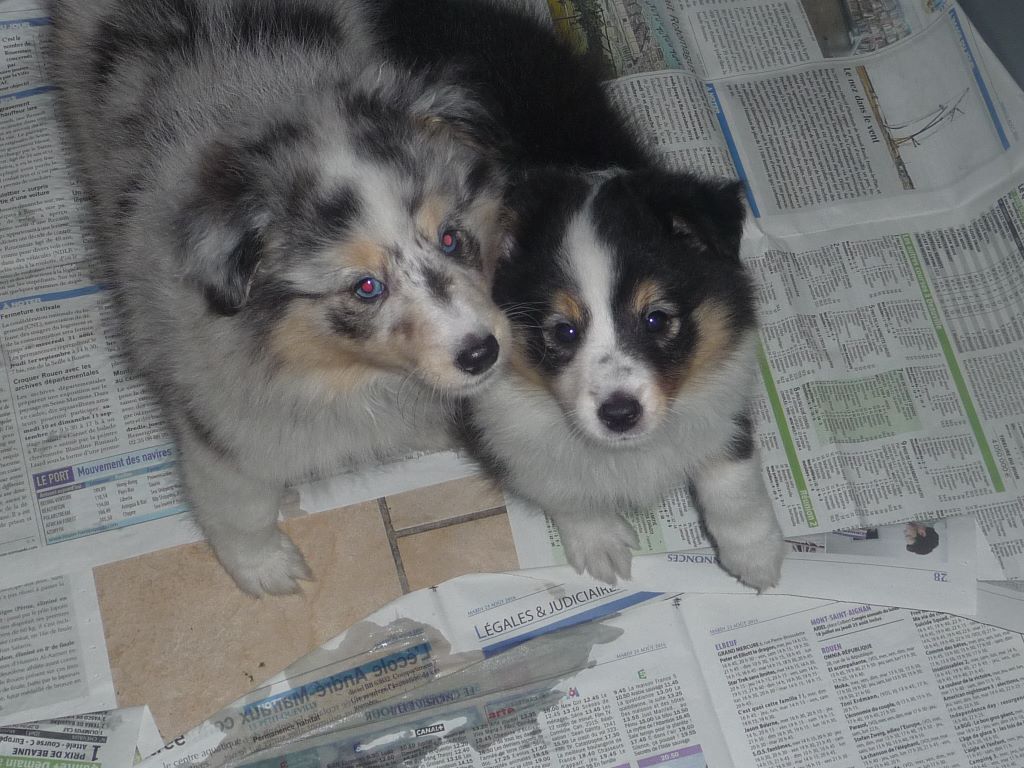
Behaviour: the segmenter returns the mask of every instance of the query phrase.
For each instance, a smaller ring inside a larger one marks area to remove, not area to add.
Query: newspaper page
[[[24,722],[14,726],[0,727],[0,768],[127,768],[135,763],[138,758],[158,749],[161,743],[148,707],[102,711],[53,719]]]
[[[976,620],[1016,632],[1024,633],[1024,581],[986,581],[978,583],[978,606]]]
[[[977,612],[976,532],[973,519],[962,517],[922,522],[865,528],[787,539],[790,550],[784,563],[780,582],[770,593],[817,597],[860,602],[872,601],[891,606],[945,611],[971,617]],[[754,591],[737,583],[718,568],[713,549],[642,556],[634,559],[634,581],[648,588],[671,590],[685,587],[688,592],[730,592],[750,594]],[[737,589],[691,589],[690,577],[694,562],[724,580],[730,580]],[[924,554],[907,549],[923,529],[935,540],[935,546]]]
[[[115,708],[116,702],[92,573],[86,572],[36,580],[16,587],[0,589],[0,726],[81,712]]]
[[[400,599],[145,760],[144,768],[171,768],[185,764],[283,766],[461,766],[468,768],[527,765],[631,768],[653,766],[908,766],[1014,766],[1024,746],[1024,638],[1016,631],[943,613],[779,596],[683,596],[553,582],[520,575],[466,576]],[[993,605],[998,619],[1006,605]]]
[[[738,597],[717,600],[694,596],[686,604],[686,616],[693,645],[735,763],[767,768],[822,765],[876,768],[917,765],[950,768],[967,765],[1016,766],[1024,752],[1024,639],[1019,633],[945,614],[854,604],[820,602],[779,597],[767,600]]]
[[[951,213],[876,225],[870,239],[855,227],[814,236],[765,238],[761,253],[751,261],[762,295],[763,340],[766,360],[764,379],[775,421],[787,425],[782,445],[761,444],[767,466],[808,488],[802,499],[786,498],[791,528],[810,528],[820,521],[831,528],[891,521],[894,513],[910,518],[939,517],[966,512],[976,516],[1008,578],[1022,577],[1021,527],[1024,498],[1020,469],[1024,466],[1024,401],[1019,391],[1024,287],[1019,266],[1024,217],[1019,186],[1009,183]]]
[[[43,49],[51,25],[42,7],[0,2],[0,167],[4,168],[0,182],[0,561],[4,585],[40,575],[41,561],[68,563],[68,551],[112,554],[91,539],[78,548],[73,545],[103,532],[116,531],[181,513],[186,507],[174,470],[174,446],[154,404],[118,346],[110,297],[96,279],[91,235],[86,224],[82,189],[71,171],[69,147],[55,115],[55,91],[44,72]],[[169,544],[186,540],[190,534],[171,535]]]
[[[827,2],[788,0],[647,0],[638,4],[606,0],[586,6],[554,2],[553,17],[580,30],[581,45],[605,66],[613,98],[646,130],[669,166],[739,176],[748,182],[750,210],[760,220],[772,214],[806,214],[800,231],[830,227],[838,214],[849,223],[900,216],[905,212],[935,210],[936,200],[920,193],[938,190],[1017,144],[1024,110],[1019,90],[955,3],[842,0]],[[906,207],[893,210],[893,197]]]
[[[185,507],[174,469],[174,447],[154,405],[118,347],[109,295],[95,278],[92,241],[84,216],[83,194],[70,169],[69,150],[55,113],[55,93],[46,73],[43,52],[51,23],[40,3],[7,0],[0,3],[0,241],[0,725],[115,708],[116,702],[91,569],[95,564],[196,539],[198,533],[182,513]]]
[[[837,219],[855,222],[892,217],[892,199],[942,188],[1006,152],[1018,140],[1007,126],[1008,118],[1016,120],[980,68],[967,22],[956,8],[950,8],[921,32],[879,52],[853,60],[833,60],[767,73],[728,78],[707,85],[734,143],[735,161],[751,188],[751,211],[758,216],[817,209],[826,226]]]

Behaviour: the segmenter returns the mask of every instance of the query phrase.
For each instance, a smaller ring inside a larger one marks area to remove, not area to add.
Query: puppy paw
[[[735,537],[727,534],[719,536],[717,542],[719,562],[726,571],[737,578],[740,582],[761,592],[778,584],[781,574],[782,563],[788,548],[783,539],[782,533],[777,524],[759,532],[744,531],[743,537]]]
[[[259,597],[264,594],[279,595],[294,594],[300,591],[298,580],[312,580],[312,573],[299,550],[287,535],[275,528],[272,533],[255,541],[251,538],[233,540],[229,544],[215,547],[217,557],[242,591],[254,597]]]
[[[629,580],[631,572],[632,550],[639,546],[639,540],[633,527],[622,516],[616,515],[612,517],[597,517],[589,520],[573,521],[570,525],[563,522],[557,523],[568,563],[580,574],[587,572],[596,579],[614,585],[618,578]]]

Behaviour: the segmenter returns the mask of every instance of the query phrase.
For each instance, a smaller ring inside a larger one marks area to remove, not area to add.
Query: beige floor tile
[[[255,600],[240,593],[203,543],[179,547],[98,568],[95,573],[111,665],[120,707],[149,704],[164,738],[173,738],[303,655],[402,593],[376,501],[289,521],[283,525],[303,551],[318,580],[304,585],[303,595]]]
[[[409,492],[388,496],[387,501],[393,527],[398,531],[405,529],[504,506],[504,497],[492,482],[479,475],[447,482]]]
[[[466,573],[503,571],[519,568],[507,515],[503,513],[463,523],[433,529],[398,539],[398,544],[410,590],[428,587]]]

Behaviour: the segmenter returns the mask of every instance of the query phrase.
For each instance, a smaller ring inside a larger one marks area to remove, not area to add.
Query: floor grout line
[[[407,594],[410,592],[408,580],[398,545],[397,536],[391,520],[390,510],[385,498],[383,497],[377,499],[379,509],[400,584],[403,594]]]
[[[505,505],[440,520],[400,529],[394,531],[396,538],[402,538],[429,531],[508,513]]]

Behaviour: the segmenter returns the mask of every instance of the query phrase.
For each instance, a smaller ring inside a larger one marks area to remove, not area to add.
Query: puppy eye
[[[646,315],[644,322],[646,328],[649,333],[661,333],[667,328],[669,319],[668,315],[664,312],[660,310],[654,310]]]
[[[571,323],[561,322],[554,326],[554,336],[557,341],[566,344],[572,344],[578,341],[579,337],[579,331],[577,327]]]
[[[439,235],[439,242],[442,252],[448,255],[455,255],[462,249],[462,235],[460,231],[455,229],[443,229]]]
[[[355,295],[362,299],[369,300],[375,299],[381,296],[384,292],[386,288],[385,284],[379,280],[371,276],[366,276],[357,281],[353,289]]]

